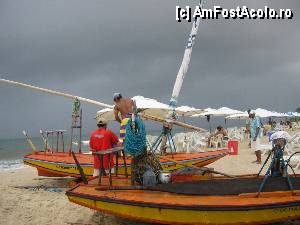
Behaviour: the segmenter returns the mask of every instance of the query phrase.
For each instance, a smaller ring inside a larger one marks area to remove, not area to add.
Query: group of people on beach
[[[114,114],[115,120],[120,123],[120,141],[117,135],[107,128],[107,122],[108,122],[105,118],[101,117],[96,118],[98,128],[91,133],[90,140],[90,147],[92,151],[98,151],[110,149],[116,146],[122,146],[126,133],[126,126],[132,115],[133,111],[133,100],[124,98],[120,93],[114,93],[113,100],[115,104],[114,110]],[[255,163],[261,164],[260,136],[262,128],[262,124],[260,118],[255,115],[255,110],[248,110],[249,119],[246,122],[246,132],[250,133],[250,138],[249,147],[255,152],[256,158]],[[211,134],[208,139],[208,143],[209,147],[212,138],[218,135],[222,135],[222,140],[228,140],[228,134],[225,128],[218,126],[215,133]],[[99,176],[100,172],[100,163],[98,157],[94,156],[94,172],[93,176]],[[108,170],[108,156],[105,155],[103,159],[103,170]],[[111,166],[112,169],[114,164],[112,155],[110,160]],[[166,143],[162,144],[162,148],[166,148]],[[164,151],[166,149],[161,149]]]
[[[260,119],[256,114],[254,110],[248,110],[248,113],[249,117],[246,121],[246,128],[245,132],[250,134],[249,135],[250,139],[249,144],[249,146],[256,156],[256,161],[254,161],[255,163],[260,164],[262,163],[261,154],[261,140],[260,136],[262,131],[263,126]],[[227,141],[228,139],[228,134],[227,130],[223,127],[222,126],[218,126],[215,132],[208,137],[208,147],[211,147],[211,139],[219,135],[222,136],[222,141]]]

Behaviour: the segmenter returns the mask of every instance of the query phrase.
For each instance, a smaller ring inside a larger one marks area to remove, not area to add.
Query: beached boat
[[[79,171],[73,158],[69,153],[59,152],[48,152],[40,151],[38,152],[29,154],[24,156],[23,159],[24,164],[37,168],[38,174],[39,176],[56,177],[70,176],[75,177],[80,177]],[[196,153],[174,153],[172,159],[179,162],[180,164],[169,161],[166,159],[161,159],[161,163],[164,171],[174,171],[185,166],[193,166],[202,167],[210,164],[218,160],[228,154],[228,149],[222,150],[210,151],[206,152]],[[86,176],[93,176],[93,156],[84,154],[76,154],[76,158],[77,158]],[[119,166],[118,174],[125,174],[125,168],[122,162]],[[127,165],[130,165],[130,158],[126,160]],[[130,167],[128,167],[128,173],[130,173]],[[120,162],[123,160],[119,160]]]
[[[228,178],[222,177],[204,180],[176,183],[162,184],[149,188],[130,187],[130,179],[123,177],[116,177],[113,181],[113,186],[109,189],[107,177],[104,179],[101,186],[98,185],[97,179],[91,180],[88,185],[80,184],[65,193],[71,202],[102,212],[125,218],[147,222],[152,222],[164,224],[201,224],[205,225],[230,224],[238,225],[241,224],[266,224],[300,218],[300,176],[291,177],[294,189],[293,191],[289,190],[286,180],[281,177],[273,178],[269,178],[264,191],[258,194],[259,187],[263,178],[255,175],[235,178]]]

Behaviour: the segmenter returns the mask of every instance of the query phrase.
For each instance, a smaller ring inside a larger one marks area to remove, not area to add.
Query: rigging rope
[[[126,135],[124,147],[126,153],[128,153],[133,156],[135,157],[141,155],[139,154],[143,153],[146,147],[146,133],[144,124],[142,120],[138,118],[136,118],[135,121],[135,129],[132,129],[131,123],[132,125],[132,120],[130,119],[127,124],[126,127]]]

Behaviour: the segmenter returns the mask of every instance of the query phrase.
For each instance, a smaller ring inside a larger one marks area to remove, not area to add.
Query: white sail
[[[200,20],[198,17],[193,23],[192,30],[191,30],[184,54],[183,60],[179,70],[177,76],[173,90],[173,91],[169,105],[174,109],[175,109],[177,105],[178,97],[180,93],[184,78],[187,72],[189,65],[191,57],[192,51],[193,46],[195,41],[195,37],[196,37],[200,21]],[[202,5],[200,1],[200,6],[202,9]]]

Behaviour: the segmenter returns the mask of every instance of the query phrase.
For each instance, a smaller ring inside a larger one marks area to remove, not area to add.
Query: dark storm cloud
[[[181,61],[191,24],[184,22],[178,24],[175,20],[175,6],[195,5],[197,1],[132,1],[91,1],[58,0],[46,1],[14,1],[2,0],[0,4],[0,74],[4,78],[30,83],[40,86],[59,90],[109,103],[113,92],[120,91],[126,96],[143,95],[167,102]],[[209,106],[215,107],[226,106],[244,109],[251,107],[263,107],[280,111],[294,110],[300,104],[298,99],[300,82],[299,69],[299,43],[300,37],[298,13],[300,6],[299,1],[227,1],[223,3],[216,1],[207,1],[206,6],[211,7],[216,4],[224,8],[231,8],[241,4],[260,9],[266,5],[272,8],[291,8],[295,14],[293,20],[224,20],[202,21],[200,27],[190,66],[180,98],[180,103],[195,106],[201,108]],[[70,125],[71,101],[16,88],[0,85],[0,137],[19,136],[21,128],[27,128],[35,135],[40,127],[51,128],[62,128]],[[97,107],[84,104],[86,132],[93,127],[93,117]]]

